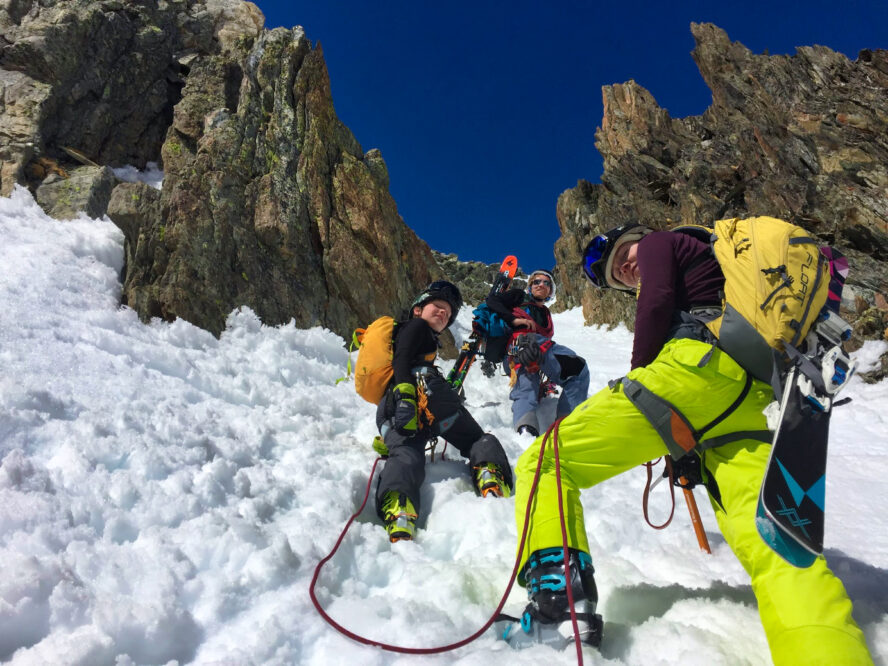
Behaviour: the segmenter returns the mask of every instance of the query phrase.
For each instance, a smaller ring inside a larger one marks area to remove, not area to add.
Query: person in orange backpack
[[[510,495],[512,490],[512,470],[498,438],[482,430],[434,364],[439,346],[439,335],[454,322],[463,301],[457,287],[448,281],[435,281],[414,299],[407,316],[395,326],[393,337],[393,377],[377,410],[377,424],[389,454],[381,474],[376,494],[376,509],[392,542],[413,539],[420,502],[420,488],[424,480],[425,448],[430,439],[440,436],[453,445],[469,461],[475,493],[481,496],[501,497]]]

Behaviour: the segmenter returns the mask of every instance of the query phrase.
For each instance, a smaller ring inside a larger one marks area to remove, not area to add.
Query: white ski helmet
[[[556,300],[556,284],[551,273],[545,270],[539,269],[529,274],[527,281],[526,293],[532,297],[532,282],[535,276],[543,276],[549,280],[550,284],[550,292],[548,297],[543,301],[547,306],[553,304]]]

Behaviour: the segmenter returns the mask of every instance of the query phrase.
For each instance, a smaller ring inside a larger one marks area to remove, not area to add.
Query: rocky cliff
[[[388,172],[379,150],[365,151],[335,114],[322,50],[299,29],[265,30],[263,14],[252,3],[235,0],[8,0],[0,6],[0,193],[7,195],[16,184],[28,186],[46,211],[60,219],[84,211],[96,217],[107,212],[125,233],[126,253],[123,300],[143,317],[183,318],[219,334],[230,310],[246,303],[268,324],[323,325],[343,335],[380,314],[402,309],[430,280],[447,275],[462,285],[468,303],[480,301],[496,268],[436,255],[405,225],[388,190]],[[632,324],[632,299],[592,290],[583,283],[579,256],[591,235],[632,220],[661,229],[680,222],[706,223],[727,216],[770,214],[796,221],[849,256],[853,264],[845,307],[859,338],[881,336],[886,328],[888,245],[888,51],[862,51],[855,61],[822,47],[801,47],[794,56],[755,55],[713,25],[693,24],[696,46],[692,55],[712,92],[713,104],[700,116],[675,119],[635,82],[604,87],[604,116],[596,136],[605,167],[601,185],[581,182],[558,198],[557,213],[562,236],[556,245],[559,308],[583,303],[588,322]],[[161,162],[165,174],[162,190],[117,180],[110,167]]]
[[[557,213],[562,235],[556,244],[563,300],[568,305],[582,304],[588,322],[613,324],[622,320],[632,324],[633,300],[587,286],[582,276],[581,253],[591,236],[632,220],[659,229],[682,223],[708,223],[724,217],[770,215],[796,222],[848,255],[853,268],[846,288],[845,313],[857,322],[857,337],[881,337],[887,324],[885,298],[888,289],[888,50],[862,51],[855,61],[821,46],[802,47],[792,56],[755,55],[711,24],[691,24],[696,45],[692,55],[712,93],[712,105],[700,116],[676,119],[658,105],[650,93],[632,81],[603,88],[604,114],[595,142],[605,161],[601,185],[582,181],[559,197]]]
[[[254,4],[237,0],[96,1],[84,0],[10,0],[0,10],[0,189],[7,194],[16,183],[29,186],[47,211],[60,218],[84,210],[95,216],[107,212],[126,234],[126,260],[123,300],[143,317],[183,318],[218,334],[232,308],[247,304],[269,325],[295,320],[297,326],[323,325],[343,335],[380,314],[405,306],[420,289],[442,274],[428,247],[405,225],[388,190],[388,172],[379,150],[365,151],[335,114],[321,46],[312,44],[301,29],[263,30],[264,17]],[[159,160],[165,170],[162,191],[140,184],[118,183],[109,167],[144,164]]]
[[[398,303],[403,305],[431,279],[434,262],[429,248],[404,224],[389,193],[387,168],[378,150],[364,152],[351,133],[335,116],[321,48],[312,46],[301,30],[278,29],[262,33],[236,57],[222,53],[193,62],[163,147],[164,185],[159,204],[160,216],[146,221],[127,237],[134,250],[125,281],[127,302],[141,313],[169,317],[180,316],[218,333],[231,307],[245,302],[268,324],[295,319],[297,326],[324,325],[343,335]],[[110,212],[113,219],[127,204],[114,198]]]

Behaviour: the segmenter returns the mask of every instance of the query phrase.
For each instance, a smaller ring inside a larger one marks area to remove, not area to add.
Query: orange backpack
[[[358,355],[355,365],[355,390],[364,400],[377,405],[382,399],[386,389],[394,375],[392,364],[393,354],[393,334],[395,322],[391,316],[384,316],[375,320],[365,329],[355,329],[352,343],[358,347]]]

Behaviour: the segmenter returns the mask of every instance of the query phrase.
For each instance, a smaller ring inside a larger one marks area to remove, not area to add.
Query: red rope
[[[495,621],[502,611],[516,578],[527,536],[533,499],[538,486],[546,447],[550,435],[554,430],[553,443],[555,454],[559,506],[565,563],[567,590],[578,656],[578,664],[583,665],[582,653],[572,591],[569,581],[569,556],[560,479],[560,466],[557,449],[557,434],[559,418],[547,431],[542,442],[532,485],[529,494],[524,517],[524,526],[517,551],[518,554],[505,591],[493,614],[480,629],[468,637],[453,643],[427,648],[414,648],[392,645],[357,635],[333,620],[324,610],[317,599],[314,590],[322,568],[336,553],[353,521],[360,515],[367,503],[372,483],[372,479],[381,456],[374,461],[363,500],[358,510],[350,517],[330,553],[321,560],[316,567],[309,588],[309,594],[315,608],[324,620],[342,634],[357,642],[389,651],[406,654],[435,654],[450,651],[466,645],[481,636]]]
[[[558,448],[558,431],[561,418],[553,423],[546,435],[547,440],[550,432],[554,435],[552,440],[556,474],[558,504],[563,545],[563,550],[565,581],[572,625],[577,653],[577,662],[579,666],[583,664],[582,646],[576,614],[574,597],[573,596],[569,557],[569,552],[562,493],[560,463]],[[545,438],[541,449],[545,448]]]
[[[456,649],[473,641],[482,635],[494,622],[504,606],[515,580],[520,561],[520,557],[526,537],[532,498],[537,485],[543,457],[542,459],[542,449],[528,503],[525,518],[525,527],[518,550],[519,556],[516,560],[509,582],[502,598],[492,616],[477,632],[458,642],[430,648],[414,648],[392,645],[357,635],[333,620],[324,610],[317,599],[314,590],[321,570],[325,563],[329,561],[337,551],[344,537],[352,523],[363,510],[369,496],[373,475],[380,458],[374,461],[364,498],[360,508],[349,519],[330,553],[320,561],[316,567],[309,589],[310,598],[321,617],[339,632],[357,642],[390,651],[406,654],[436,654]]]

